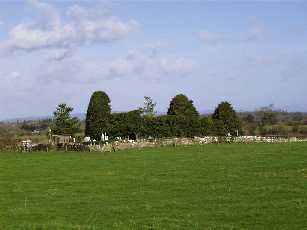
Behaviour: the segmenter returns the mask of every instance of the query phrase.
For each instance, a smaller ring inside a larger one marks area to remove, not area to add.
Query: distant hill
[[[6,119],[0,120],[0,122],[15,123],[19,121],[21,122],[24,121],[30,121],[41,120],[50,119],[53,117],[51,116],[31,116],[27,117],[22,117]],[[74,117],[76,117],[81,120],[85,120],[86,114],[84,113],[76,113],[71,115]]]
[[[28,117],[24,117],[12,118],[0,120],[2,122],[13,123],[25,121],[41,120],[48,119],[52,118],[49,116],[48,116],[32,116]]]

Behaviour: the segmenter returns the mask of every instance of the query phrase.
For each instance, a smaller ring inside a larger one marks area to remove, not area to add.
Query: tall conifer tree
[[[85,135],[91,137],[92,139],[99,140],[101,139],[101,134],[108,131],[110,127],[111,109],[109,96],[104,92],[100,91],[97,91],[92,94],[88,107],[86,116],[86,120]]]

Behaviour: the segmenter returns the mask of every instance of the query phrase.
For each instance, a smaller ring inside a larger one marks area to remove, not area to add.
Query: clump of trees
[[[43,119],[39,120],[33,120],[27,121],[25,120],[18,124],[19,128],[28,132],[32,132],[36,130],[38,131],[42,131],[47,129],[51,125],[52,121],[51,119]]]
[[[306,127],[307,123],[307,114],[302,112],[289,112],[281,110],[274,109],[274,105],[270,103],[270,105],[262,107],[257,110],[253,112],[242,112],[238,114],[239,117],[242,124],[242,129],[246,135],[274,136],[291,136],[302,137],[307,136],[307,131]]]
[[[182,94],[179,94],[172,98],[168,110],[167,115],[164,115],[152,117],[144,117],[144,127],[142,131],[142,136],[147,137],[188,137],[199,136],[201,133],[201,125],[198,111],[196,109],[193,104],[193,101],[188,99],[188,97]]]
[[[222,102],[217,108],[213,116],[200,116],[192,101],[186,95],[180,94],[171,99],[167,115],[156,116],[155,109],[156,103],[149,97],[145,97],[144,106],[136,110],[124,113],[111,113],[110,99],[105,92],[97,91],[91,97],[88,108],[86,118],[86,122],[85,135],[90,137],[96,140],[100,140],[102,133],[106,132],[112,140],[116,137],[127,137],[136,136],[145,138],[154,137],[152,138],[173,137],[189,137],[209,135],[213,135],[224,136],[228,134],[235,135],[242,133],[241,124],[235,112],[230,103],[226,102]]]

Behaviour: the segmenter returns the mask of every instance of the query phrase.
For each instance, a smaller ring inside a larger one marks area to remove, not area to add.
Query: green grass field
[[[229,144],[180,147],[166,147],[154,149],[131,150],[109,153],[0,153],[0,229],[160,229],[307,229],[307,143],[295,144]]]

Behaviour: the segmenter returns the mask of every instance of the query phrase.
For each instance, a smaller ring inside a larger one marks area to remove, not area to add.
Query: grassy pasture
[[[131,150],[112,153],[7,153],[0,153],[0,229],[160,229],[307,229],[307,143],[297,143],[295,144],[230,144],[177,147],[166,147],[154,149]]]

